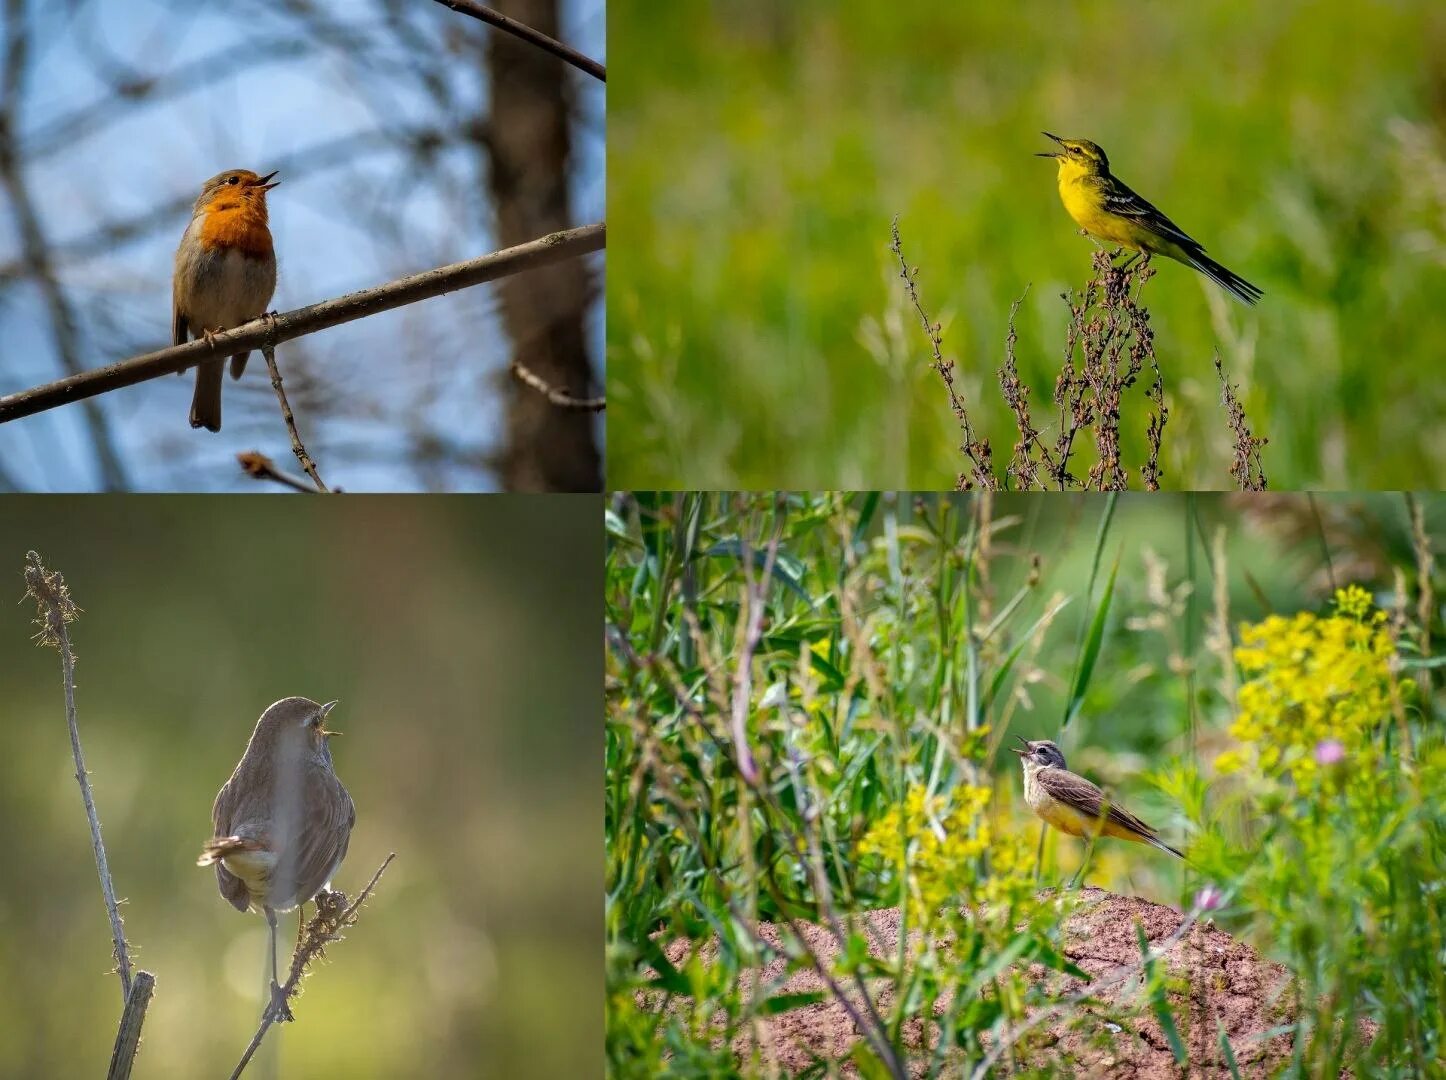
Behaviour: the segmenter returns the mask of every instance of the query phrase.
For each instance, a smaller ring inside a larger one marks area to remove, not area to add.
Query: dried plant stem
[[[78,730],[74,691],[74,656],[66,628],[79,614],[59,571],[46,571],[37,552],[27,552],[27,563],[24,573],[27,584],[27,594],[36,601],[39,644],[56,648],[61,655],[66,714],[76,772],[90,829],[93,851],[113,935],[115,960],[121,984],[123,1003],[131,993],[132,968],[93,797],[86,770]]]
[[[259,480],[269,480],[290,488],[301,493],[312,494],[322,493],[313,484],[302,478],[279,469],[270,458],[258,451],[253,450],[239,453],[236,458],[244,473],[251,478]]]
[[[231,1075],[231,1080],[240,1076],[255,1054],[270,1027],[275,1023],[291,1021],[292,1017],[288,1003],[295,995],[310,963],[324,952],[325,946],[341,938],[341,932],[356,922],[361,908],[396,855],[390,853],[354,901],[347,905],[346,896],[338,891],[320,893],[316,898],[316,913],[306,925],[293,953],[288,979],[274,999],[267,1004],[258,1027]]]
[[[1247,422],[1244,410],[1235,393],[1235,389],[1225,376],[1221,360],[1218,354],[1213,359],[1222,390],[1222,404],[1226,407],[1228,425],[1232,433],[1234,446],[1234,459],[1229,472],[1241,490],[1262,491],[1268,487],[1259,450],[1269,442],[1266,438],[1254,436]]]
[[[988,440],[976,440],[966,407],[956,390],[954,380],[954,361],[945,359],[942,353],[942,327],[930,319],[924,310],[917,291],[916,280],[918,270],[909,266],[903,255],[897,215],[892,222],[890,249],[896,258],[911,304],[919,317],[930,343],[933,357],[932,366],[944,381],[952,409],[959,424],[963,438],[960,448],[971,463],[973,474],[972,481],[961,475],[956,485],[960,490],[975,484],[987,490],[996,490],[999,486],[992,470],[992,451]]]
[[[329,490],[320,477],[313,462],[300,438],[290,406],[284,391],[281,375],[274,356],[274,348],[270,345],[264,345],[262,350],[271,378],[271,382],[279,402],[283,419],[289,434],[293,451],[304,470],[316,486],[316,491],[329,494]]]
[[[155,977],[144,969],[133,973],[127,944],[80,742],[75,701],[74,656],[66,626],[77,618],[80,611],[71,597],[61,573],[45,569],[37,552],[29,551],[23,573],[28,595],[36,604],[37,643],[56,649],[61,655],[66,714],[76,772],[91,833],[92,846],[114,941],[113,953],[122,988],[123,1010],[108,1074],[110,1080],[124,1080],[129,1076],[138,1048],[146,1011],[154,990]]]
[[[106,1080],[125,1080],[129,1077],[139,1046],[144,1017],[154,990],[155,978],[151,973],[141,970],[135,973],[120,1023]]]

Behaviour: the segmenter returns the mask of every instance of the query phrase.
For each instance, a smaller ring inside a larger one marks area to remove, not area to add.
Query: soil
[[[1151,1014],[1132,1019],[1128,1031],[1105,1017],[1097,1006],[1081,1005],[1038,1025],[1015,1053],[1015,1068],[1055,1066],[1065,1073],[1098,1077],[1180,1078],[1230,1076],[1220,1049],[1220,1030],[1225,1032],[1242,1076],[1263,1076],[1289,1059],[1290,1034],[1261,1038],[1269,1030],[1289,1021],[1288,973],[1213,925],[1203,921],[1167,947],[1161,959],[1188,990],[1170,990],[1171,1014],[1189,1053],[1188,1073],[1176,1065],[1167,1037]],[[1064,997],[1093,985],[1092,994],[1105,1001],[1138,1001],[1140,951],[1136,923],[1156,950],[1178,930],[1184,917],[1172,908],[1091,888],[1082,890],[1083,905],[1065,922],[1062,948],[1068,959],[1091,976],[1091,983],[1034,965],[1026,970],[1030,978],[1050,980],[1053,994]],[[836,1063],[834,1072],[858,1075],[847,1057],[862,1035],[844,1005],[831,993],[825,1000],[759,1019],[757,1028],[765,1073],[797,1073],[823,1061]],[[744,979],[746,984],[767,986],[769,994],[828,991],[828,983],[812,968],[787,974],[788,961],[780,955]],[[860,915],[874,956],[896,958],[901,914],[895,908]],[[839,947],[828,927],[799,922],[798,929],[828,971]],[[928,1059],[923,1024],[916,1020],[905,1027],[906,1042],[920,1053],[907,1064],[911,1074],[923,1074]],[[758,925],[758,937],[780,952],[793,947],[791,934],[768,922]],[[740,1068],[754,1056],[751,1034],[736,1036],[733,1047]],[[682,962],[689,942],[673,940],[665,950],[671,961]],[[717,940],[704,944],[700,956],[706,964],[717,956]],[[882,1010],[889,1006],[890,987],[873,988]],[[857,1007],[860,997],[848,986],[851,1003]],[[653,998],[653,1007],[663,1007],[661,997]],[[667,1008],[687,1007],[675,999]]]

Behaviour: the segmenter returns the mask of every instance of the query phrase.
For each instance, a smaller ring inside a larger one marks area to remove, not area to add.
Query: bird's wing
[[[300,842],[295,861],[298,901],[310,900],[329,879],[346,854],[355,817],[354,802],[333,772],[320,770],[308,770],[304,801]]]
[[[1157,837],[1156,830],[1122,808],[1107,801],[1101,789],[1088,780],[1069,771],[1056,768],[1043,768],[1037,773],[1036,779],[1050,795],[1088,817],[1107,820],[1150,838]]]
[[[1203,247],[1180,228],[1156,207],[1116,178],[1110,177],[1101,186],[1105,209],[1112,213],[1133,221],[1159,236],[1189,249],[1203,251]]]
[[[235,807],[233,792],[234,773],[232,778],[221,788],[213,805],[213,839],[231,837]],[[244,882],[226,869],[218,857],[214,862],[218,890],[223,897],[240,911],[246,911],[250,904],[250,893]]]

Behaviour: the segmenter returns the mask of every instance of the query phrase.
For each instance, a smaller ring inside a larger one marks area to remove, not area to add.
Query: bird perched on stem
[[[1044,131],[1062,150],[1034,155],[1058,160],[1058,191],[1068,213],[1092,237],[1142,253],[1163,255],[1200,271],[1245,304],[1254,305],[1263,294],[1261,290],[1205,254],[1205,249],[1160,211],[1111,174],[1108,158],[1102,148],[1091,141],[1064,139]]]
[[[272,1001],[276,1008],[280,993],[275,957],[276,913],[296,908],[327,888],[346,854],[355,817],[354,803],[334,771],[328,741],[336,732],[326,730],[323,722],[337,703],[320,704],[303,697],[290,697],[272,704],[261,714],[242,758],[218,794],[213,807],[213,838],[205,843],[197,865],[215,865],[220,894],[240,911],[255,910],[265,915],[270,930]]]
[[[268,220],[266,193],[280,182],[270,182],[275,172],[263,176],[237,168],[216,175],[205,183],[176,253],[173,280],[172,344],[180,345],[192,337],[211,339],[216,332],[237,327],[265,313],[276,286],[276,261]],[[219,432],[221,423],[222,359],[198,364],[190,420],[191,426]],[[239,379],[250,353],[242,353],[231,356],[231,377]]]

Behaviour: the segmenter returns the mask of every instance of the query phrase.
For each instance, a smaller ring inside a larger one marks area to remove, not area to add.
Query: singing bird
[[[269,925],[273,1004],[280,998],[275,955],[276,913],[296,908],[327,888],[345,856],[356,815],[353,801],[334,771],[328,740],[339,733],[327,730],[323,724],[337,702],[321,704],[303,697],[289,697],[273,703],[261,714],[241,760],[217,796],[213,808],[213,838],[205,843],[197,865],[214,865],[220,894],[240,911],[256,910],[264,915]]]
[[[1049,825],[1071,836],[1091,838],[1103,835],[1151,845],[1182,859],[1183,853],[1164,842],[1155,829],[1121,807],[1109,801],[1100,788],[1085,778],[1068,770],[1065,757],[1057,745],[1049,740],[1029,741],[1017,736],[1025,749],[1009,748],[1020,757],[1023,769],[1025,798],[1035,814]]]
[[[1034,155],[1058,160],[1058,191],[1068,213],[1090,236],[1139,252],[1163,255],[1200,271],[1245,304],[1254,305],[1263,294],[1261,290],[1205,254],[1205,249],[1159,210],[1111,174],[1108,158],[1102,148],[1089,140],[1064,139],[1047,132],[1042,133],[1062,147],[1061,151]]]

